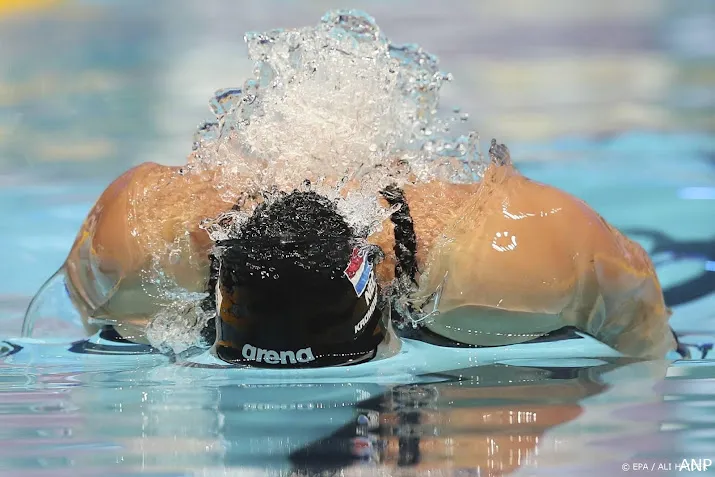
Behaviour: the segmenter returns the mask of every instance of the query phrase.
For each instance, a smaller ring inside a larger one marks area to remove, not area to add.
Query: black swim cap
[[[358,363],[372,358],[386,334],[390,308],[381,294],[375,278],[374,265],[381,257],[381,250],[356,236],[330,200],[313,192],[294,191],[270,202],[261,204],[243,226],[238,238],[219,242],[220,268],[218,280],[216,354],[225,361],[261,367],[320,367]]]

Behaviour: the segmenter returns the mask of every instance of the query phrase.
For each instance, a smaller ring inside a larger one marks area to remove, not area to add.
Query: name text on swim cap
[[[369,308],[363,318],[355,325],[354,330],[355,334],[359,333],[369,321],[376,308],[377,303],[377,299],[375,299],[375,294],[377,287],[376,281],[373,274],[371,273],[367,287],[365,292],[365,296],[366,300],[369,304]]]

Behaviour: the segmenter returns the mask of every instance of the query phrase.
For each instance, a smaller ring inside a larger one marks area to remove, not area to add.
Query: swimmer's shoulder
[[[150,259],[162,258],[168,244],[176,243],[176,248],[187,256],[195,255],[199,263],[184,263],[192,269],[191,277],[193,282],[193,270],[201,270],[205,265],[205,255],[211,245],[207,235],[199,226],[202,219],[216,214],[230,207],[221,197],[211,180],[203,174],[185,172],[183,167],[167,166],[149,162],[136,166],[115,179],[100,196],[81,227],[68,259],[70,269],[74,262],[80,262],[80,255],[89,256],[103,274],[117,278],[130,276],[145,267]],[[185,270],[177,270],[177,274],[183,275]]]
[[[462,203],[475,193],[479,185],[475,183],[467,184],[457,184],[440,181],[407,183],[401,189],[407,210],[401,212],[408,215],[414,228],[417,245],[416,256],[418,266],[423,265],[426,256],[437,236],[443,231],[444,227],[455,219],[455,211]],[[377,266],[377,273],[379,281],[384,285],[389,284],[394,278],[394,272],[397,259],[394,252],[395,242],[395,226],[392,218],[387,217],[369,239],[370,242],[381,247],[386,256]],[[378,201],[386,209],[391,207],[385,197],[381,196]]]
[[[523,175],[510,165],[504,166],[492,165],[487,171],[480,190],[480,199],[476,205],[483,216],[487,216],[496,225],[508,225],[525,233],[541,235],[552,243],[558,243],[568,251],[574,246],[583,252],[610,242],[615,229],[598,213],[582,199],[555,186],[537,181]],[[544,243],[532,242],[541,249],[548,249]]]
[[[75,295],[83,299],[78,302],[87,304],[87,314],[107,316],[126,324],[130,321],[144,322],[145,318],[155,312],[161,301],[157,299],[157,286],[178,286],[192,292],[204,290],[208,275],[210,240],[205,231],[198,228],[202,219],[213,215],[228,207],[211,183],[201,174],[188,174],[179,167],[164,166],[156,163],[144,163],[128,171],[113,181],[100,197],[90,212],[81,229],[64,266]],[[161,284],[146,278],[157,272],[163,277]]]
[[[424,212],[415,212],[415,229],[428,229],[436,224],[433,242],[422,270],[421,285],[427,290],[434,290],[448,273],[453,287],[460,301],[467,297],[471,303],[521,311],[558,312],[570,298],[573,291],[593,269],[592,259],[597,249],[613,256],[613,234],[598,214],[581,200],[555,187],[532,180],[522,175],[511,165],[492,165],[487,170],[482,181],[470,188],[463,186],[441,186],[434,189],[438,193],[424,194],[437,200],[424,199]],[[423,230],[423,236],[429,236],[429,230]]]
[[[556,219],[539,221],[549,228],[553,238],[560,237],[567,238],[570,243],[581,251],[590,253],[592,262],[606,261],[619,267],[623,273],[631,273],[653,275],[655,271],[649,256],[643,248],[620,231],[617,227],[610,223],[595,209],[581,199],[559,188],[530,179],[520,175],[512,180],[506,192],[510,199],[510,203],[517,207],[528,207],[530,203],[534,209],[539,211],[539,215]]]
[[[125,249],[128,242],[140,247],[162,246],[176,240],[180,235],[197,233],[201,220],[231,208],[231,203],[222,197],[213,179],[213,174],[189,171],[185,166],[166,166],[151,162],[147,162],[134,167],[117,178],[103,193],[88,216],[83,229],[94,228],[94,237],[100,248],[106,248],[118,240],[125,243],[114,243],[116,249]]]
[[[109,260],[123,258],[127,258],[132,255],[130,248],[131,242],[125,238],[130,233],[128,223],[131,195],[139,183],[143,182],[148,175],[161,170],[163,166],[153,163],[143,163],[128,170],[114,180],[103,192],[93,206],[80,229],[73,246],[73,251],[83,246],[88,242],[93,253],[100,258]]]
[[[531,234],[546,233],[545,240],[575,244],[580,247],[594,239],[609,237],[618,232],[584,201],[554,186],[533,180],[523,175],[510,164],[501,166],[491,165],[480,182],[459,184],[437,181],[407,185],[404,189],[418,240],[426,249],[440,236],[466,233],[465,239],[480,242],[487,239],[490,244],[494,236],[487,237],[473,232],[480,230],[490,235],[492,228],[507,227]],[[542,250],[544,244],[530,241],[520,246],[538,245]]]

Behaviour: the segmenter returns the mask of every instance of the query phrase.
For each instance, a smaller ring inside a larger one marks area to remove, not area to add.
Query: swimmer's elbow
[[[668,322],[670,315],[670,310],[657,302],[636,299],[631,303],[625,304],[619,309],[613,311],[607,318],[603,329],[595,336],[625,355],[632,357],[654,359],[662,359],[671,351],[676,350],[677,344]]]
[[[641,267],[623,266],[614,271],[613,264],[596,266],[601,291],[597,305],[597,312],[592,314],[595,318],[589,321],[592,329],[587,330],[606,343],[628,356],[646,358],[662,358],[677,347],[668,322],[671,314],[670,309],[666,306],[660,283],[646,256],[647,262],[640,263]]]

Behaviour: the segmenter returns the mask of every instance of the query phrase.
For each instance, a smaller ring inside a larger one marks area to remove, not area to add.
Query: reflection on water
[[[667,462],[703,455],[702,445],[691,448],[680,445],[703,437],[704,423],[713,421],[708,408],[698,409],[704,398],[703,378],[715,378],[713,367],[699,367],[696,380],[685,367],[668,368],[668,362],[605,361],[552,362],[485,366],[423,377],[426,383],[391,387],[366,384],[335,384],[280,386],[236,385],[198,387],[189,381],[171,381],[163,367],[115,372],[53,372],[51,368],[31,368],[30,374],[6,365],[0,369],[0,378],[5,392],[0,395],[0,437],[7,439],[0,452],[4,468],[21,468],[31,475],[69,475],[73,472],[115,468],[125,473],[142,471],[152,475],[201,469],[209,475],[238,475],[238,469],[255,468],[313,473],[347,468],[348,475],[363,475],[367,471],[399,475],[439,468],[437,475],[451,475],[459,469],[471,469],[467,475],[494,476],[515,472],[519,475],[614,475],[625,461]],[[673,401],[688,401],[675,412]]]

